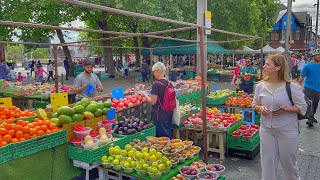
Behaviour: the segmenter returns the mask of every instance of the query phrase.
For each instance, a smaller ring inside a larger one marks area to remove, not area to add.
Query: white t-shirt
[[[12,79],[16,79],[17,78],[14,70],[10,70],[10,72],[9,72]]]
[[[51,64],[47,66],[47,71],[50,72],[48,71],[53,71],[53,65]]]

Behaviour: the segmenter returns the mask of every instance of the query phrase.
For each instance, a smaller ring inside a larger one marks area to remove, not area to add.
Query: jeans
[[[53,71],[49,71],[48,74],[47,82],[48,81],[50,80],[50,76],[53,80],[55,80],[53,76]]]
[[[66,70],[66,79],[68,79],[69,75],[69,68],[64,69]]]
[[[126,76],[130,75],[128,73],[129,69],[125,69],[125,76]]]
[[[149,81],[147,72],[143,72],[141,73],[142,77],[144,83],[147,79],[148,83]]]
[[[3,79],[8,80],[8,76],[6,75],[2,76],[0,76],[0,79]]]
[[[240,89],[249,94],[252,94],[253,92],[254,84],[240,84]]]
[[[39,76],[39,82],[42,82],[43,80],[43,76]]]
[[[312,90],[312,89],[305,88],[304,91],[305,95],[312,101],[313,115],[313,117],[316,112],[318,107],[320,96],[320,92]]]

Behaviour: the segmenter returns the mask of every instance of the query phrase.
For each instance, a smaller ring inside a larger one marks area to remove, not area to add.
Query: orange
[[[27,140],[24,138],[20,138],[19,141],[21,142]]]
[[[39,118],[35,118],[34,121],[35,122],[39,122],[41,120]]]
[[[30,123],[29,122],[27,126],[31,128],[34,128],[36,126],[34,124]]]
[[[16,143],[20,141],[16,138],[13,138],[11,142],[12,143]]]
[[[4,135],[8,134],[7,129],[3,128],[0,128],[0,135]]]
[[[51,134],[53,132],[50,130],[48,130],[44,133],[47,134]]]
[[[14,122],[14,120],[10,118],[11,119],[9,119],[5,122],[8,124],[13,124]]]
[[[29,124],[29,122],[27,121],[23,121],[22,124],[22,126],[28,126]]]
[[[5,135],[4,137],[3,135],[3,141],[8,142],[6,143],[10,143],[12,139],[13,138],[9,135]]]
[[[49,129],[53,130],[51,129],[56,129],[57,127],[58,126],[54,123],[50,123],[49,128]]]
[[[37,136],[41,136],[44,135],[44,131],[43,130],[39,130],[37,133]]]
[[[30,134],[24,134],[23,138],[27,139],[26,140],[30,139]]]
[[[22,128],[22,132],[25,133],[29,133],[30,132],[30,128],[27,126],[26,126]]]
[[[24,120],[18,120],[16,123],[16,125],[22,125],[23,121]]]
[[[8,130],[8,134],[13,137],[15,136],[15,131],[13,130]]]
[[[32,139],[37,137],[37,135],[35,134],[33,135],[31,135],[30,138]]]
[[[20,131],[22,130],[22,126],[20,125],[16,125],[13,127],[15,132]]]
[[[44,120],[43,123],[43,125],[45,125],[49,127],[49,126],[51,122],[48,120]]]
[[[18,131],[15,133],[15,137],[19,139],[23,137],[24,135],[22,131]]]
[[[37,133],[37,130],[34,128],[30,128],[29,134],[32,136],[33,135]]]
[[[36,124],[36,126],[40,126],[43,125],[42,121],[37,121]]]
[[[41,129],[40,126],[35,126],[34,128],[38,131]]]
[[[58,132],[58,129],[52,129],[51,132],[53,133]]]
[[[45,125],[42,125],[41,128],[42,131],[46,132],[48,129],[49,128]]]
[[[4,141],[3,140],[0,144],[0,147],[3,147],[7,145],[8,143]]]

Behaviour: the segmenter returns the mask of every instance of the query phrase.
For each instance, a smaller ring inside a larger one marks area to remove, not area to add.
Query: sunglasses
[[[246,61],[246,63],[251,63],[251,61]]]

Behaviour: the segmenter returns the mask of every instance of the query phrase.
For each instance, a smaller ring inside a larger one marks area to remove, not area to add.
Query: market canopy
[[[157,44],[156,45],[152,47],[155,48],[152,52],[153,55],[161,55],[180,54],[197,54],[197,45],[196,43],[192,43],[184,42],[173,40],[164,40]],[[232,54],[235,52],[232,50],[228,50],[224,48],[217,44],[208,44],[207,47],[208,54]],[[142,50],[141,53],[143,55],[150,55],[150,50]],[[177,46],[173,48],[164,48],[158,49],[156,48],[163,47],[170,47],[173,46]],[[213,42],[213,40],[209,39],[208,38],[208,42]],[[176,47],[178,46],[184,46],[182,47]],[[190,46],[185,46],[187,45],[192,45]]]
[[[241,50],[239,49],[235,50],[235,53],[238,54],[253,54],[257,52],[255,50],[248,47],[249,46],[243,46],[245,47]]]
[[[269,54],[278,53],[278,51],[270,46],[269,45],[265,45],[267,46],[263,47],[263,53],[265,54]],[[255,51],[257,52],[258,53],[262,50],[260,49]]]
[[[277,50],[277,51],[281,53],[282,53],[286,50],[281,46],[275,49]]]

